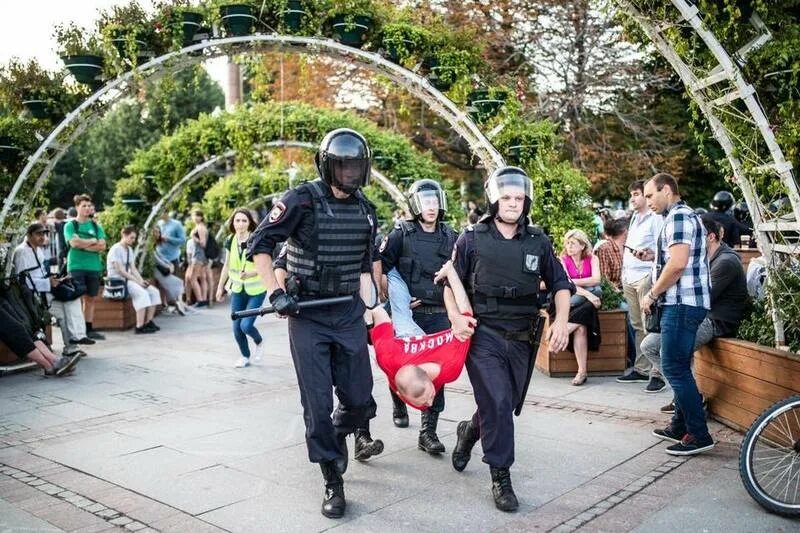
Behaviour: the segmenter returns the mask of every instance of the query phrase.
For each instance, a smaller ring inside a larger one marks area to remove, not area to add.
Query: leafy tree
[[[136,99],[129,99],[119,103],[97,123],[89,128],[71,148],[57,166],[48,184],[48,195],[53,205],[71,205],[72,195],[83,192],[90,192],[99,207],[109,201],[115,180],[123,174],[123,169],[132,159],[136,150],[148,148],[163,135],[170,133],[185,120],[198,117],[202,113],[209,113],[218,107],[224,106],[224,98],[221,88],[200,68],[177,73],[173,79],[166,79],[154,85],[147,86]]]

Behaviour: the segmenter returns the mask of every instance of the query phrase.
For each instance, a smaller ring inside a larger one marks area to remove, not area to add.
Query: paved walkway
[[[299,397],[288,349],[285,322],[267,317],[258,323],[269,345],[263,364],[246,369],[233,369],[236,353],[225,305],[190,317],[162,316],[158,321],[164,330],[157,335],[135,336],[130,332],[109,334],[107,341],[92,346],[73,377],[45,380],[37,372],[0,378],[0,531],[322,531],[429,532],[454,531],[690,531],[798,531],[800,524],[765,513],[747,496],[737,476],[738,435],[716,424],[712,428],[720,442],[713,453],[685,460],[668,456],[650,431],[669,420],[657,410],[670,399],[668,393],[645,395],[640,386],[616,384],[612,378],[591,378],[585,387],[572,387],[567,379],[552,379],[537,373],[522,416],[516,419],[517,461],[511,473],[522,508],[513,515],[494,510],[487,467],[480,460],[479,445],[468,468],[462,474],[452,470],[449,457],[429,457],[416,449],[419,418],[413,415],[411,429],[393,428],[385,377],[376,369],[375,392],[380,414],[372,423],[373,434],[386,442],[386,452],[364,464],[352,462],[345,477],[348,508],[345,519],[329,520],[319,514],[322,486],[319,468],[307,462]],[[439,433],[449,452],[453,448],[455,424],[472,413],[474,404],[466,374],[449,389]]]

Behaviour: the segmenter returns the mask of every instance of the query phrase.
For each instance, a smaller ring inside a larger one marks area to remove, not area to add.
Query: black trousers
[[[375,417],[376,405],[371,394],[373,382],[367,344],[367,331],[363,319],[363,304],[358,303],[322,307],[304,311],[297,317],[289,317],[288,322],[290,348],[299,385],[306,429],[306,442],[310,461],[316,463],[335,460],[343,456],[336,439],[337,434],[349,434],[359,427],[367,427],[369,419]],[[334,414],[332,391],[335,391],[339,404]]]
[[[466,364],[477,406],[477,410],[472,419],[474,427],[479,428],[481,441],[484,454],[483,461],[493,467],[500,468],[508,468],[514,463],[514,431],[513,412],[521,397],[531,356],[531,345],[523,341],[507,340],[478,326],[473,338]]]
[[[18,320],[16,316],[3,307],[5,305],[0,305],[0,336],[0,340],[14,353],[19,357],[24,357],[35,349],[31,336],[24,325]]]
[[[451,326],[449,319],[446,313],[425,314],[423,313],[413,313],[413,319],[422,330],[427,334],[437,333],[450,328]],[[428,410],[437,414],[442,412],[445,407],[445,403],[444,386],[437,393],[431,406]],[[405,404],[390,388],[390,393],[394,404],[398,406]]]

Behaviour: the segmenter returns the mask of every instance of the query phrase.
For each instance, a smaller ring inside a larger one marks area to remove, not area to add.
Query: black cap
[[[43,224],[38,222],[34,222],[28,226],[27,231],[27,235],[31,235],[37,233],[48,233],[49,231],[47,227]]]

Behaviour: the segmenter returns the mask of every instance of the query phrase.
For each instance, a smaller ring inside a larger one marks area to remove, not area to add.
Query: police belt
[[[478,326],[479,329],[484,330],[496,336],[509,340],[520,341],[530,343],[531,341],[531,334],[530,330],[502,331],[491,327],[481,323]]]
[[[443,306],[429,305],[420,305],[412,310],[414,314],[423,314],[427,315],[447,313],[447,309]]]
[[[360,291],[360,282],[341,282],[337,284],[334,291],[323,291],[323,285],[318,281],[307,279],[302,279],[300,283],[300,293],[303,295],[319,296],[320,295],[354,295]]]

